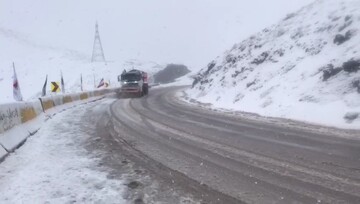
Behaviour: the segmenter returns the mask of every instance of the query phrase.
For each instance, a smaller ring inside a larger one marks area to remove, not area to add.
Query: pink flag
[[[14,72],[13,79],[13,96],[16,101],[21,101],[23,100],[20,88],[17,77],[15,69],[15,66],[13,62],[13,68]]]

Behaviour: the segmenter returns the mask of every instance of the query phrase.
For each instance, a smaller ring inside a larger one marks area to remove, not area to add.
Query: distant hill
[[[158,83],[163,84],[174,82],[175,80],[176,79],[185,75],[189,73],[190,71],[185,65],[175,64],[169,64],[162,70],[161,70],[155,74],[154,75],[154,83]]]

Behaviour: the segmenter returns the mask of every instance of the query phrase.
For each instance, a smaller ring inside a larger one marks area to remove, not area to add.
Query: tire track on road
[[[166,89],[158,91],[152,96],[139,99],[121,100],[116,103],[125,114],[123,119],[118,118],[120,123],[128,127],[128,134],[132,134],[135,147],[141,151],[145,151],[152,145],[158,149],[159,156],[163,150],[171,156],[180,160],[192,160],[187,166],[202,164],[213,177],[217,177],[216,182],[208,179],[206,184],[215,189],[237,198],[241,198],[248,202],[259,202],[268,200],[285,203],[294,201],[312,203],[320,200],[331,203],[346,202],[360,202],[360,186],[358,178],[350,180],[341,174],[327,171],[317,168],[312,168],[316,163],[306,166],[304,161],[298,163],[263,154],[236,147],[237,141],[232,146],[216,138],[216,133],[225,134],[230,142],[237,132],[216,126],[212,121],[210,125],[203,122],[207,116],[200,118],[195,111],[190,114],[178,108],[170,107],[172,103],[167,98],[175,89]],[[160,162],[172,168],[189,176],[196,180],[196,173],[190,176],[187,169],[178,169],[165,161]],[[252,139],[254,144],[259,143],[255,138],[262,139],[256,136],[247,136],[248,139]],[[238,189],[228,189],[222,180],[228,180],[227,185],[240,188]],[[273,147],[287,145],[281,142],[274,142]],[[219,172],[227,172],[228,175],[215,175]],[[191,127],[191,117],[197,119]],[[298,151],[307,149],[295,145]],[[212,137],[207,134],[202,134],[202,131],[208,133],[213,133]],[[230,128],[236,124],[230,122]],[[243,134],[239,134],[243,138],[247,138]],[[161,160],[158,155],[155,160]],[[237,128],[244,128],[241,124]],[[112,115],[117,115],[115,110]],[[184,128],[179,128],[180,124]],[[207,176],[202,174],[202,178]]]

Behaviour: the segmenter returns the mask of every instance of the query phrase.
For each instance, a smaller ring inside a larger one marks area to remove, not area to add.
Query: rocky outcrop
[[[155,74],[154,75],[154,83],[157,83],[164,84],[173,82],[176,79],[185,75],[189,73],[190,71],[185,65],[173,64],[169,64],[162,70],[161,70]]]

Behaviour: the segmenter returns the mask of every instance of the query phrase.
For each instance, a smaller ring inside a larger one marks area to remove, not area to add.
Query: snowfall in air
[[[260,1],[230,0],[226,2],[184,0],[177,2],[178,7],[174,7],[174,2],[165,0],[120,2],[115,0],[100,3],[94,0],[22,1],[3,0],[0,9],[0,40],[0,104],[15,104],[22,100],[26,102],[37,100],[44,93],[43,88],[45,81],[56,82],[64,81],[65,94],[96,89],[102,80],[112,87],[119,87],[118,75],[125,70],[138,69],[149,73],[150,78],[170,64],[185,64],[192,72],[174,83],[161,86],[193,85],[178,96],[186,96],[189,103],[200,102],[213,109],[222,109],[255,113],[264,116],[285,118],[348,129],[360,129],[360,60],[358,53],[360,42],[360,2],[356,0],[307,0],[290,1],[286,0]],[[21,148],[10,154],[0,164],[0,203],[47,203],[126,203],[124,196],[126,190],[123,180],[108,177],[107,168],[98,165],[99,159],[94,152],[90,153],[83,147],[85,142],[92,139],[94,126],[81,125],[83,118],[79,117],[88,111],[91,105],[81,105],[74,109],[62,112],[42,123],[39,131],[28,139]],[[95,22],[97,22],[102,44],[102,59],[96,62],[91,61],[94,43]],[[21,93],[21,98],[14,97],[14,68],[16,72],[16,86]],[[45,86],[48,96],[62,93],[50,93],[50,86]]]

